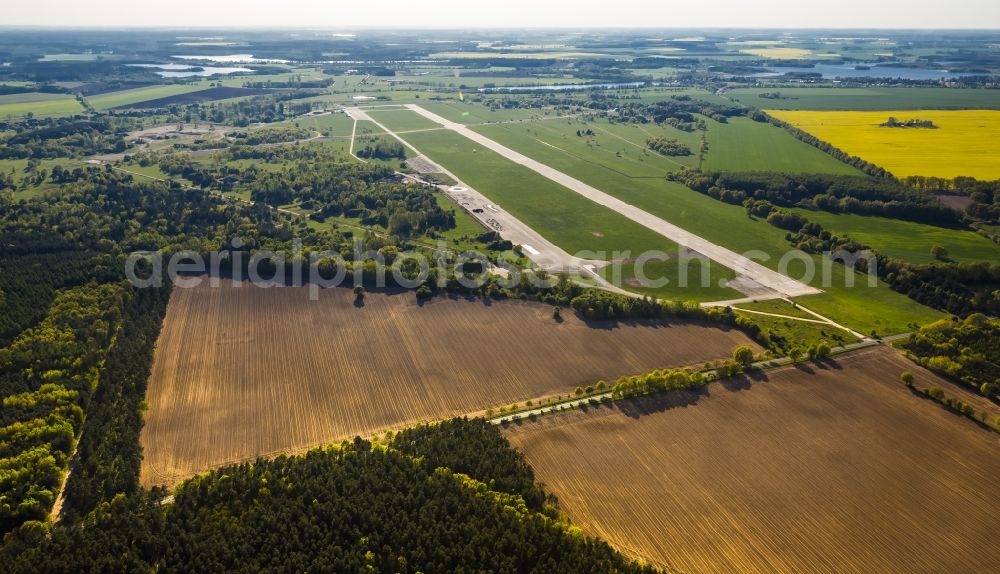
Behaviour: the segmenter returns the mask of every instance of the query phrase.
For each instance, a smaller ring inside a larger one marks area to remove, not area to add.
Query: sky
[[[0,25],[95,27],[303,27],[331,29],[342,27],[466,28],[540,28],[625,27],[673,28],[693,27],[838,28],[959,28],[1000,29],[1000,0],[951,0],[945,3],[922,0],[700,0],[630,0],[622,2],[568,0],[376,0],[369,2],[334,0],[171,0],[164,2],[141,0],[5,0]]]

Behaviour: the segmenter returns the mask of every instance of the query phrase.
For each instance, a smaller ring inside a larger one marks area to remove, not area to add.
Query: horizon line
[[[303,30],[330,31],[348,30],[365,31],[395,30],[421,32],[450,31],[515,31],[532,30],[539,31],[550,30],[567,31],[572,30],[595,31],[653,31],[657,30],[684,31],[823,31],[874,31],[957,32],[1000,32],[1000,27],[989,28],[975,27],[919,27],[909,26],[901,27],[869,26],[845,27],[803,26],[701,26],[694,25],[674,26],[562,26],[558,25],[536,26],[447,25],[436,27],[423,27],[400,25],[345,25],[333,26],[309,24],[289,24],[274,26],[251,24],[242,25],[168,24],[0,24],[0,30],[22,29],[97,30],[175,30],[179,29],[265,31]]]

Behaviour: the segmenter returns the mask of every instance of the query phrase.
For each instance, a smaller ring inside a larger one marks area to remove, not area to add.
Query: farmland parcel
[[[323,290],[318,301],[309,301],[307,288],[286,287],[265,289],[247,285],[237,289],[225,284],[220,288],[175,289],[158,343],[147,396],[150,407],[141,440],[144,451],[142,484],[172,484],[208,468],[261,455],[302,449],[326,442],[552,394],[571,394],[577,385],[670,366],[694,365],[728,356],[736,345],[752,344],[742,332],[682,323],[599,323],[591,326],[566,312],[562,322],[553,319],[551,306],[511,301],[434,300],[419,306],[412,294],[388,295],[371,292],[360,301],[347,289]]]
[[[507,437],[525,452],[539,479],[558,496],[562,509],[589,534],[604,537],[619,549],[654,564],[684,572],[980,572],[995,570],[1000,558],[1000,543],[993,534],[1000,467],[996,434],[911,393],[897,381],[902,370],[913,370],[919,387],[947,384],[885,349],[872,349],[838,359],[836,363],[782,368],[755,380],[735,380],[711,385],[702,393],[677,393],[621,402],[583,412],[557,415],[511,427]]]
[[[884,168],[897,177],[926,176],[949,178],[968,176],[983,180],[991,180],[1000,178],[1000,111],[994,110],[905,110],[866,112],[816,111],[788,111],[770,110],[770,114],[803,130],[839,148],[848,154],[858,156]],[[931,121],[935,127],[882,127],[891,116],[901,121],[915,119]]]

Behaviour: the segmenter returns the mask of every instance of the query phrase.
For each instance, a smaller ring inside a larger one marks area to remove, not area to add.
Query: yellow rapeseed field
[[[793,125],[835,146],[851,155],[855,155],[886,169],[898,177],[916,175],[952,178],[958,176],[969,176],[984,180],[1000,179],[1000,110],[976,110],[840,111],[794,111],[768,110],[769,114]],[[932,121],[937,128],[900,128],[880,127],[891,116],[900,121],[915,119]]]
[[[788,47],[764,47],[744,49],[740,50],[740,52],[747,54],[765,58],[782,59],[803,59],[812,55],[812,51],[807,49]]]

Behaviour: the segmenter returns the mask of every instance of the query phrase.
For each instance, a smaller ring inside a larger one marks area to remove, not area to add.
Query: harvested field
[[[224,282],[220,288],[175,289],[157,346],[147,397],[150,406],[141,439],[144,452],[142,484],[172,484],[213,466],[264,455],[301,450],[322,443],[548,395],[571,393],[577,385],[670,366],[693,365],[728,356],[736,345],[751,344],[742,332],[680,322],[586,323],[566,312],[562,323],[553,320],[550,306],[514,301],[434,300],[419,306],[412,293],[393,295],[369,292],[360,306],[349,289],[322,290],[318,301],[309,301],[306,288],[235,288]]]
[[[523,423],[507,431],[510,441],[525,452],[540,481],[559,497],[561,508],[589,534],[600,536],[634,557],[681,572],[892,572],[923,573],[996,571],[1000,560],[1000,541],[996,538],[997,490],[1000,486],[1000,436],[907,390],[897,379],[903,369],[914,372],[918,388],[948,384],[883,347],[860,351],[823,364],[771,370],[757,380],[734,380],[713,384],[701,392],[660,395]]]

